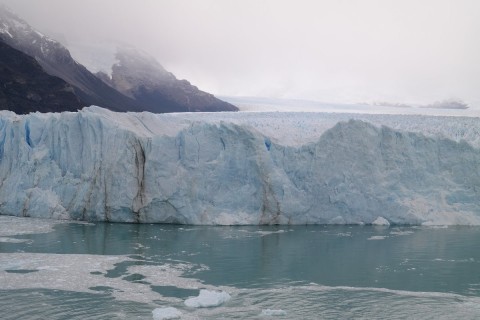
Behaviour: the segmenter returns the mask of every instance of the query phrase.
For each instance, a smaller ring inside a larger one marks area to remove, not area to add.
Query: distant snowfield
[[[149,223],[153,222],[195,224],[371,224],[380,219],[384,224],[465,225],[480,225],[480,118],[476,117],[312,112],[263,112],[159,114],[143,113],[116,113],[97,107],[88,107],[76,113],[16,115],[6,111],[0,112],[0,214],[47,218]]]
[[[438,106],[446,105],[449,103],[436,103],[426,106],[418,106],[403,104],[395,104],[381,103],[373,104],[359,103],[355,104],[339,103],[325,103],[316,101],[288,99],[277,99],[249,97],[221,97],[222,99],[235,105],[242,111],[247,112],[316,112],[339,113],[355,113],[378,114],[415,115],[444,116],[453,116],[480,117],[480,106],[477,105],[472,107],[468,106],[466,109],[458,108],[447,108],[433,107]],[[459,105],[451,102],[450,105],[454,106]]]
[[[155,133],[174,135],[195,121],[213,124],[218,124],[225,122],[247,127],[258,131],[262,134],[275,140],[281,145],[296,146],[316,142],[326,130],[330,129],[339,122],[353,119],[368,122],[378,127],[387,126],[393,129],[419,133],[429,136],[443,137],[457,141],[465,140],[476,147],[480,147],[480,117],[472,116],[451,116],[416,114],[360,113],[305,111],[244,111],[235,113],[184,113],[160,115],[156,117],[169,122],[170,125],[165,124],[160,131],[155,131],[152,125],[148,126]],[[141,117],[142,122],[148,123],[152,120],[150,114],[146,117]],[[453,113],[455,110],[439,110]]]

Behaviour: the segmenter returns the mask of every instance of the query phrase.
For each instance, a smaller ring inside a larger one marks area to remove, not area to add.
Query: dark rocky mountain
[[[206,111],[210,112],[221,111],[238,111],[238,108],[228,103],[218,99],[213,95],[200,90],[195,86],[191,85],[187,80],[178,80],[172,73],[167,71],[153,58],[132,48],[122,48],[117,51],[116,58],[118,62],[112,66],[112,73],[111,77],[104,73],[97,73],[97,76],[114,88],[125,95],[139,102],[146,110],[154,112],[185,112]]]
[[[0,105],[3,109],[7,109],[13,111],[18,114],[24,114],[37,111],[43,112],[66,111],[75,111],[83,107],[84,105],[75,94],[73,87],[60,78],[47,74],[36,60],[20,51],[13,48],[5,43],[0,36]]]
[[[112,78],[105,75],[94,75],[85,67],[73,59],[68,50],[60,43],[35,30],[24,21],[0,4],[0,35],[8,45],[36,59],[43,69],[49,74],[61,78],[72,86],[75,94],[85,105],[96,105],[115,111],[148,111],[157,113],[168,112],[201,111],[234,111],[238,110],[235,106],[217,99],[213,95],[200,91],[185,80],[178,80],[170,73],[165,70],[154,60],[142,57],[133,58],[131,54],[119,53],[118,57],[120,64],[114,66]],[[137,71],[138,66],[141,70]]]

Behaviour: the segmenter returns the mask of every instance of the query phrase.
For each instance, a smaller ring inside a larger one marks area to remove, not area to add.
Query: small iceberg
[[[265,309],[261,311],[261,316],[285,316],[287,314],[286,311],[279,309]]]
[[[383,240],[389,237],[387,236],[372,236],[367,239],[368,240]]]
[[[227,292],[221,291],[213,291],[202,289],[198,297],[189,298],[184,302],[186,306],[194,308],[216,307],[226,302],[232,298]]]
[[[182,313],[177,309],[173,307],[167,307],[163,308],[157,308],[152,311],[153,317],[154,320],[162,320],[175,319],[179,319],[182,315]]]

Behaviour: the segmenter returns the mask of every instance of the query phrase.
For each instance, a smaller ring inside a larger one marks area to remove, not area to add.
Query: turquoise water
[[[162,307],[175,307],[183,313],[182,319],[396,319],[480,319],[480,231],[479,227],[450,227],[446,228],[418,227],[323,226],[219,227],[119,224],[104,224],[52,223],[52,229],[38,233],[33,224],[31,233],[19,234],[24,219],[3,217],[2,224],[14,222],[9,234],[2,237],[0,229],[0,319],[152,319],[152,310]],[[185,299],[198,295],[201,288],[228,292],[232,299],[218,306],[207,308],[189,308],[184,303]],[[283,315],[273,316],[264,315],[266,309],[281,310]]]

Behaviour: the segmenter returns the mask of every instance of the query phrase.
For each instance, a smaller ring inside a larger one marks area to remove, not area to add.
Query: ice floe
[[[185,305],[189,307],[196,308],[216,307],[226,302],[232,298],[227,292],[223,291],[214,291],[203,289],[200,292],[199,296],[190,298],[185,301]]]

